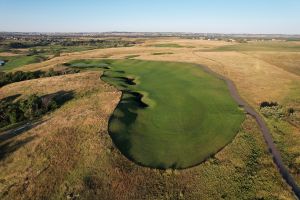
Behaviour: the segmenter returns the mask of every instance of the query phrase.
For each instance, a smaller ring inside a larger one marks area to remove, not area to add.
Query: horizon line
[[[113,33],[152,33],[175,34],[210,34],[229,35],[274,35],[293,36],[300,36],[300,33],[232,33],[212,32],[192,32],[186,31],[188,32],[182,31],[0,31],[0,33],[63,33],[67,34],[90,33],[98,34]]]

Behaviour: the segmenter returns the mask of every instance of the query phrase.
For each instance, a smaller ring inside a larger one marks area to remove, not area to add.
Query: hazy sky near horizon
[[[231,33],[269,33],[292,34],[300,34],[300,0],[147,0],[37,0],[0,0],[0,31],[41,32],[95,32],[118,31],[161,32],[196,32]]]

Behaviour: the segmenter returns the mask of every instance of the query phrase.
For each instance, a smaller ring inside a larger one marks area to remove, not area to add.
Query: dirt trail
[[[264,139],[267,144],[268,148],[279,171],[283,178],[292,189],[297,198],[300,199],[300,188],[296,183],[294,179],[285,166],[282,160],[280,153],[276,147],[273,140],[270,132],[265,122],[262,118],[246,101],[241,98],[235,85],[232,81],[225,77],[215,72],[209,68],[205,66],[201,65],[198,65],[207,72],[212,74],[223,80],[227,83],[230,93],[240,107],[244,108],[244,109],[247,113],[248,114],[255,118],[263,134]]]

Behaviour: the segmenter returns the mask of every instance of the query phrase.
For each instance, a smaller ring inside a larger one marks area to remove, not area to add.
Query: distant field
[[[4,57],[0,57],[0,61],[1,60],[7,61],[6,62],[4,66],[0,66],[0,71],[5,71],[13,69],[20,67],[24,65],[41,62],[42,61],[46,59],[42,56],[29,56],[23,55],[21,56],[14,56]]]
[[[175,48],[179,48],[184,47],[184,46],[174,43],[168,43],[164,44],[154,44],[151,46],[156,47],[166,47]]]
[[[213,48],[215,49],[211,49],[208,51],[272,51],[291,52],[300,52],[300,45],[293,42],[251,42],[247,43],[237,44],[231,45],[227,45],[219,47]]]
[[[71,62],[71,66],[78,67],[101,67],[105,69],[102,79],[123,91],[122,98],[110,120],[109,129],[112,139],[124,155],[137,162],[143,165],[159,168],[184,168],[196,165],[211,155],[215,153],[231,141],[239,130],[240,125],[244,118],[242,111],[238,109],[237,105],[232,99],[224,82],[205,72],[198,66],[191,64],[186,64],[170,62],[156,62],[132,60],[116,60],[86,61],[83,60]]]
[[[255,53],[249,55],[252,55],[259,59],[271,64],[277,67],[300,76],[300,52],[295,53],[293,52],[268,52],[262,53],[264,52],[257,53],[253,52]]]
[[[96,49],[100,47],[94,46],[70,46],[54,45],[48,46],[39,46],[34,48],[39,49],[45,51],[45,53],[50,54],[48,53],[52,54],[56,52],[67,53],[73,52],[77,52],[89,50]]]

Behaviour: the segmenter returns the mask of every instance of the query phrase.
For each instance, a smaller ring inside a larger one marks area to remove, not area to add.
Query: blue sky
[[[271,33],[294,34],[300,34],[300,0],[191,0],[0,0],[0,31],[30,31],[53,32],[93,32],[116,31],[146,31],[153,32],[157,31],[166,32],[170,31],[183,32],[203,32],[226,33]]]

